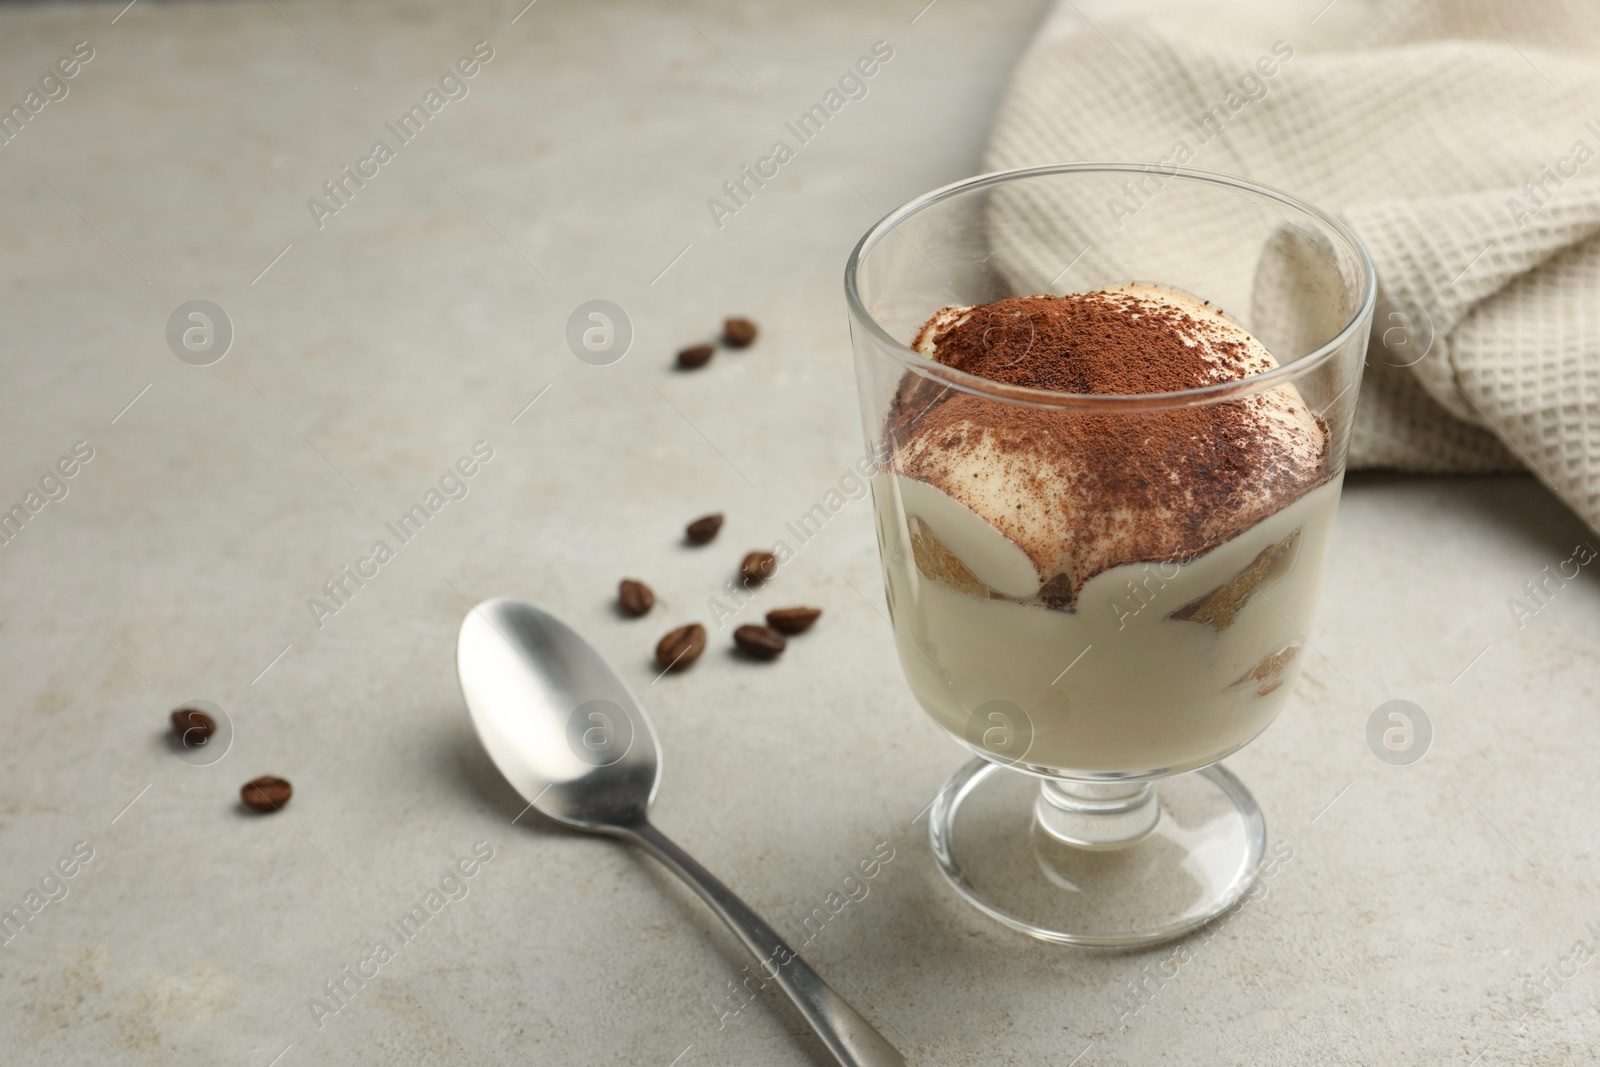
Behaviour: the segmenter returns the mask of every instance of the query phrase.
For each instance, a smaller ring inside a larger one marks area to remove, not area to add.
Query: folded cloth
[[[1075,160],[1142,160],[1226,172],[1283,189],[1339,216],[1362,237],[1378,269],[1379,306],[1351,444],[1350,465],[1442,473],[1530,469],[1592,526],[1600,529],[1600,5],[1591,0],[1314,0],[1293,4],[1244,0],[1062,0],[1021,60],[997,118],[985,161],[991,170]]]

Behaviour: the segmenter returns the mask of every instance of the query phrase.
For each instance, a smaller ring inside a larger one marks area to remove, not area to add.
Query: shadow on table
[[[440,776],[446,785],[477,801],[494,813],[503,814],[506,822],[535,828],[541,832],[578,833],[534,811],[515,789],[507,782],[490,758],[468,722],[463,719],[441,730],[441,737],[429,750],[439,754],[438,765]]]
[[[1600,549],[1600,538],[1557,496],[1531,475],[1447,476],[1424,476],[1385,471],[1353,471],[1346,477],[1346,489],[1380,496],[1425,493],[1438,498],[1441,506],[1460,518],[1460,528],[1497,528],[1549,554],[1569,555],[1576,545],[1588,542]]]

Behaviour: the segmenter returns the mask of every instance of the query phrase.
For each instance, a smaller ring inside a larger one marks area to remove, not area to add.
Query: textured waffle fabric
[[[1427,472],[1533,471],[1592,526],[1600,526],[1600,5],[1590,0],[1534,4],[1519,0],[1335,0],[1330,4],[1172,3],[1112,4],[1062,0],[1018,66],[996,121],[986,159],[990,170],[1076,160],[1170,161],[1179,141],[1191,151],[1187,167],[1231,173],[1286,190],[1342,217],[1364,240],[1379,271],[1379,307],[1351,446],[1350,465]]]

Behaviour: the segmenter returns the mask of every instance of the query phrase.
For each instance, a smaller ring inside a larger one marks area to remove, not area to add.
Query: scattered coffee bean
[[[750,319],[739,317],[731,317],[724,320],[724,340],[731,347],[742,348],[748,346],[756,339],[758,332],[757,326]]]
[[[763,660],[771,660],[784,651],[787,642],[784,636],[775,629],[767,626],[749,624],[740,626],[735,631],[733,637],[736,646],[747,655],[753,658]]]
[[[642,616],[649,612],[655,603],[653,592],[645,583],[631,579],[624,579],[620,582],[618,597],[621,608],[628,614],[634,616]]]
[[[655,651],[657,662],[664,671],[683,670],[692,664],[704,650],[706,643],[706,632],[703,626],[697,623],[691,623],[671,631],[660,640]]]
[[[822,613],[821,609],[797,606],[788,608],[776,609],[767,613],[766,618],[768,626],[782,633],[791,635],[800,633],[810,628]]]
[[[686,528],[686,537],[688,541],[696,545],[705,544],[715,538],[723,523],[725,517],[720,513],[713,513],[702,517],[690,523]]]
[[[776,573],[777,559],[772,553],[763,551],[753,551],[746,555],[740,564],[740,574],[748,582],[761,582],[772,577]]]
[[[677,365],[683,369],[692,369],[701,367],[711,360],[715,350],[711,344],[699,344],[682,349],[677,354]]]
[[[178,708],[171,713],[171,729],[186,748],[196,748],[202,746],[216,732],[216,721],[205,712],[190,708]]]
[[[286,780],[272,776],[261,776],[247,783],[241,789],[241,800],[248,807],[259,812],[277,811],[287,804],[293,793],[291,784]]]

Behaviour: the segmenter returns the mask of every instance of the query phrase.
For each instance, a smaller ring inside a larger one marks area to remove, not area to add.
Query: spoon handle
[[[690,885],[761,962],[761,975],[776,981],[804,1016],[842,1067],[907,1067],[907,1061],[825,979],[810,967],[776,932],[723,883],[646,820],[629,828],[629,837]]]

